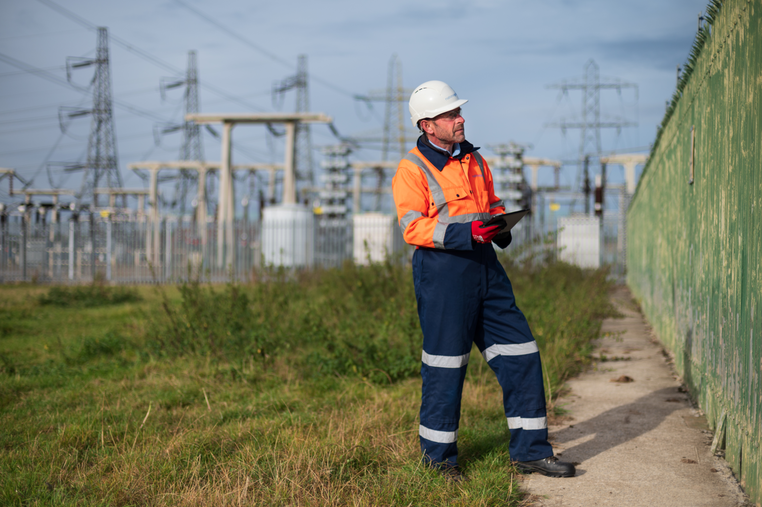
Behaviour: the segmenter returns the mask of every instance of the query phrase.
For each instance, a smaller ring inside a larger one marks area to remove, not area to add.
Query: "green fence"
[[[648,163],[628,211],[627,247],[628,283],[659,338],[676,356],[676,366],[714,428],[724,427],[726,458],[749,495],[759,505],[762,501],[762,252],[762,0],[713,1],[708,8],[710,23],[699,33],[684,74],[662,124]]]

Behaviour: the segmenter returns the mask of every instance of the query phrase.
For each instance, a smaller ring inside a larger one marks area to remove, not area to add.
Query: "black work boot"
[[[537,472],[550,477],[573,477],[576,472],[574,465],[570,463],[560,461],[555,456],[552,456],[541,459],[532,461],[519,461],[514,464],[520,472],[525,474]]]
[[[455,466],[442,466],[437,469],[438,473],[448,481],[458,483],[463,482],[467,482],[468,478],[460,471],[459,467]]]

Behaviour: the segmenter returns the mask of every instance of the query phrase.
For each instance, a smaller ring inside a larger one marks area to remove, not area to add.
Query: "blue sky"
[[[526,155],[566,160],[577,158],[579,133],[544,126],[579,116],[580,92],[563,95],[547,86],[582,78],[586,61],[596,60],[602,80],[637,83],[639,93],[602,91],[601,108],[603,118],[625,117],[639,127],[603,133],[603,150],[647,151],[675,86],[675,66],[685,62],[697,29],[697,14],[706,7],[706,0],[646,0],[638,2],[536,0],[532,2],[480,0],[467,2],[421,0],[417,2],[291,1],[270,2],[234,0],[210,2],[195,0],[1,0],[0,13],[0,167],[14,168],[37,188],[78,187],[77,176],[54,169],[48,174],[44,162],[72,162],[85,157],[89,120],[72,121],[62,138],[58,120],[59,106],[90,106],[91,96],[27,71],[32,67],[64,82],[66,57],[94,57],[96,33],[55,9],[56,4],[93,25],[108,27],[110,35],[181,72],[185,69],[189,49],[198,53],[201,112],[214,113],[276,110],[271,99],[272,84],[295,73],[297,54],[308,55],[311,110],[331,115],[339,132],[349,136],[381,130],[384,104],[376,103],[372,110],[352,97],[385,88],[389,58],[396,53],[403,64],[404,85],[409,89],[429,79],[445,80],[469,103],[463,108],[467,138],[489,154],[489,145],[511,141],[532,144]],[[183,77],[112,42],[110,48],[113,95],[123,106],[115,106],[114,117],[120,166],[125,187],[143,186],[142,180],[125,168],[128,163],[143,160],[172,160],[179,157],[180,134],[168,135],[155,147],[153,129],[156,121],[177,122],[182,118],[181,92],[171,91],[163,102],[158,89],[161,77]],[[238,127],[234,133],[236,163],[281,161],[282,140],[268,143],[263,127]],[[325,126],[315,126],[312,136],[316,148],[337,142]],[[219,160],[219,142],[205,135],[205,158]],[[354,159],[375,160],[381,157],[379,150],[363,149],[353,154]],[[74,72],[73,81],[86,85],[93,73],[86,69]],[[561,183],[572,184],[577,170],[569,164]],[[282,110],[295,108],[294,92],[286,95]],[[0,200],[7,200],[7,184],[1,183]],[[618,168],[610,178],[622,181]]]

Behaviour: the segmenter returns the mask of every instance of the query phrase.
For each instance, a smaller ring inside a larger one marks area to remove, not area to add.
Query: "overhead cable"
[[[178,75],[178,77],[183,76],[185,71],[176,67],[114,35],[110,31],[109,39],[124,49],[135,54],[159,67]],[[97,26],[74,13],[49,0],[38,0],[38,1],[72,20],[93,31],[97,30]],[[215,87],[200,81],[199,85],[220,96],[243,105],[257,111],[265,111],[262,107],[251,103],[243,99],[231,95]]]
[[[129,51],[133,52],[176,74],[183,74],[184,71],[142,50],[133,46],[129,43],[111,34],[110,33],[109,38],[116,43]],[[56,11],[83,26],[95,31],[99,28],[95,24],[91,23],[85,19],[57,4],[49,0],[37,0],[41,3]]]
[[[217,21],[181,0],[173,0],[178,4],[214,26],[229,36],[265,55],[272,60],[287,67],[291,70],[297,69],[292,63],[273,53],[239,34],[235,32],[229,27]],[[366,100],[365,96],[354,93],[326,80],[316,76],[312,73],[311,79],[337,92],[359,100]],[[50,1],[48,0],[38,0],[41,1]]]
[[[88,89],[75,85],[53,74],[15,59],[7,55],[0,53],[0,60],[17,67],[37,76],[63,86],[85,93]],[[166,119],[155,114],[150,111],[145,110],[119,100],[113,100],[113,103],[117,106],[139,116],[158,121],[167,121]]]

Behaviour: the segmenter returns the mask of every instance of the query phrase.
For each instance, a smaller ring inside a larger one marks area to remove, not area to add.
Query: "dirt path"
[[[636,307],[627,288],[622,286],[613,295],[613,299],[625,319],[607,319],[603,325],[604,338],[600,340],[595,355],[608,360],[598,361],[596,368],[569,382],[570,394],[559,402],[569,411],[570,418],[550,427],[551,439],[557,454],[564,460],[578,463],[576,477],[567,479],[549,478],[534,474],[525,477],[523,487],[531,494],[530,505],[547,507],[632,506],[726,507],[747,505],[747,500],[723,460],[710,453],[712,435],[702,414],[692,407],[687,395],[683,393],[660,346],[652,340],[650,329]]]

